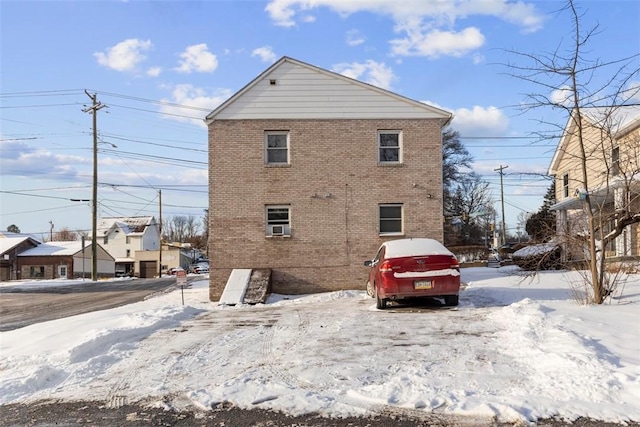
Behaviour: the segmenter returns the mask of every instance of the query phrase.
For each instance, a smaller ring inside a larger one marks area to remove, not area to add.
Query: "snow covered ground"
[[[220,306],[208,300],[208,282],[204,279],[185,291],[184,307],[179,290],[120,308],[85,314],[0,333],[0,404],[33,402],[41,399],[98,400],[115,407],[131,402],[176,409],[199,408],[208,409],[227,401],[244,408],[271,408],[293,414],[316,411],[329,416],[363,415],[378,412],[418,415],[430,412],[504,421],[531,421],[552,416],[570,420],[583,416],[611,422],[640,421],[640,275],[626,276],[617,293],[602,306],[581,306],[575,302],[572,289],[576,273],[546,271],[533,280],[521,280],[515,267],[462,269],[462,279],[469,285],[461,294],[460,306],[454,309],[425,305],[379,311],[364,291],[345,291],[304,296],[273,295],[267,304],[251,306]]]

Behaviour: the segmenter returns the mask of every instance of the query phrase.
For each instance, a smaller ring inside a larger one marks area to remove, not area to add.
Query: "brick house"
[[[364,288],[367,272],[362,261],[372,258],[382,241],[404,237],[428,237],[443,240],[442,162],[442,128],[452,119],[449,112],[284,56],[207,116],[209,152],[209,201],[210,299],[218,301],[232,268],[271,269],[273,291],[279,293],[311,293],[344,289]]]
[[[66,279],[86,277],[91,279],[91,242],[85,242],[85,250],[82,251],[82,241],[56,241],[41,244],[18,254],[18,266],[22,279]],[[97,277],[114,277],[115,271],[115,259],[97,244]]]
[[[583,201],[587,192],[595,208],[594,217],[596,222],[605,220],[604,233],[608,232],[615,224],[612,213],[623,209],[629,212],[640,212],[640,106],[628,106],[614,109],[596,108],[585,108],[581,110],[583,121],[581,129],[585,148],[587,179],[585,184],[578,138],[578,126],[574,115],[569,119],[549,167],[549,174],[555,177],[556,204],[550,207],[556,212],[556,226],[557,240],[563,244],[564,249],[563,254],[564,260],[581,260],[585,258],[585,245],[575,236],[587,236],[586,217]],[[636,258],[640,256],[640,227],[636,224],[631,224],[605,250],[606,258],[612,259]]]
[[[18,280],[21,279],[20,270],[18,267],[18,255],[26,250],[33,248],[41,244],[41,242],[33,237],[25,234],[6,232],[0,232],[0,281]]]

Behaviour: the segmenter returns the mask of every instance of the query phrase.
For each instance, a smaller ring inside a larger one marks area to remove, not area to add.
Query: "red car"
[[[460,271],[458,262],[454,254],[436,240],[424,238],[389,240],[381,245],[374,259],[363,262],[365,266],[371,267],[367,284],[367,293],[376,299],[376,308],[381,309],[386,308],[389,301],[420,297],[443,298],[446,306],[458,306],[460,283]]]

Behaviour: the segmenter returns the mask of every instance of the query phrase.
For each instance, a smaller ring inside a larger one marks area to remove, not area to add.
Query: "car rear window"
[[[389,241],[385,243],[386,248],[385,255],[385,259],[402,257],[428,255],[445,255],[454,256],[449,250],[436,240],[430,239],[420,238],[418,239],[402,239]]]

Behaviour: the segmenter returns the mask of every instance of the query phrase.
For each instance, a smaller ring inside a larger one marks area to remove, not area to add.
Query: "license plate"
[[[432,288],[432,284],[431,280],[421,280],[419,281],[415,281],[414,284],[414,288],[417,289],[430,289]]]

